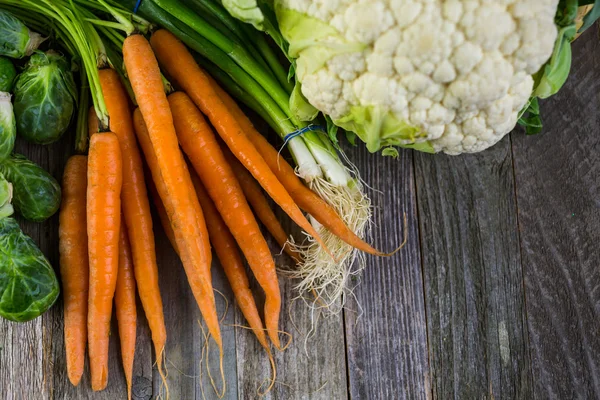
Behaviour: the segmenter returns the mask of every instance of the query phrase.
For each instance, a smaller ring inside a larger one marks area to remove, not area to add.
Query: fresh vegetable
[[[301,262],[301,256],[288,243],[288,236],[284,230],[263,193],[260,186],[251,175],[239,162],[228,149],[223,148],[223,152],[242,189],[243,193],[254,212],[257,217],[267,229],[281,248],[284,251],[297,262]]]
[[[263,326],[250,286],[244,265],[235,240],[205,188],[196,174],[192,174],[192,181],[201,206],[205,213],[207,226],[211,243],[214,248],[218,258],[230,284],[236,300],[239,307],[258,340],[270,356],[270,350],[267,341]]]
[[[456,154],[481,151],[493,145],[514,128],[532,93],[538,97],[539,79],[536,75],[552,55],[552,64],[558,63],[567,68],[549,67],[554,71],[563,70],[561,76],[548,76],[553,82],[549,87],[542,83],[542,94],[548,95],[558,89],[568,73],[570,62],[570,42],[576,30],[571,18],[566,31],[560,21],[565,8],[576,14],[578,5],[588,5],[594,1],[556,0],[505,1],[501,3],[417,0],[409,3],[372,0],[322,3],[318,1],[279,0],[275,2],[232,0],[223,3],[233,15],[270,33],[275,31],[267,14],[276,14],[279,31],[290,45],[282,47],[295,62],[295,76],[303,94],[312,105],[330,117],[335,124],[358,135],[372,153],[384,148],[384,154],[397,154],[391,146],[412,147],[423,151]],[[585,20],[584,29],[598,16]]]
[[[108,112],[110,116],[109,125],[110,130],[116,134],[119,140],[122,155],[123,169],[123,183],[121,195],[125,228],[130,239],[134,270],[137,282],[137,287],[140,297],[152,334],[152,338],[157,358],[163,353],[166,340],[166,331],[164,320],[163,305],[158,284],[159,280],[152,220],[145,181],[140,151],[137,145],[127,93],[124,88],[116,71],[112,69],[104,69],[99,72],[100,81]]]
[[[11,95],[6,92],[0,92],[0,162],[9,157],[13,150],[16,136],[16,124],[13,110],[13,106],[11,102]]]
[[[174,120],[179,143],[187,155],[228,227],[246,258],[259,284],[265,293],[265,324],[269,335],[276,347],[280,347],[278,324],[281,306],[281,297],[275,264],[267,243],[264,238],[240,187],[220,148],[214,133],[190,98],[185,93],[177,92],[168,97]]]
[[[30,30],[27,26],[12,14],[6,11],[0,9],[0,55],[4,55],[13,58],[22,58],[31,55],[45,39],[39,34]]]
[[[121,344],[121,356],[126,379],[128,399],[131,400],[132,379],[136,340],[137,321],[136,302],[136,289],[134,273],[133,257],[127,233],[127,230],[123,223],[120,234],[119,253],[119,264],[116,288],[115,293],[115,303],[116,315],[118,323],[119,336]]]
[[[25,69],[18,77],[15,86],[15,92],[14,106],[18,133],[27,140],[39,144],[48,144],[56,141],[62,136],[68,127],[74,111],[77,97],[77,93],[71,70],[66,58],[53,51],[49,51],[45,53],[37,52],[29,60]]]
[[[140,109],[134,111],[134,125],[137,136],[153,178],[154,183],[167,212],[181,259],[192,291],[212,337],[217,342],[222,358],[222,343],[211,279],[210,266],[212,258],[208,236],[203,214],[197,199],[194,195],[190,176],[178,146],[168,103],[166,97],[155,95],[155,104],[148,104],[150,120],[156,130],[153,142]],[[154,80],[146,81],[148,94],[154,90],[164,94],[159,76],[155,76]],[[152,52],[149,46],[140,50],[139,61],[142,65]],[[143,81],[131,82],[137,97],[140,98],[140,89],[136,86],[143,85]],[[174,142],[160,139],[165,132],[173,135]],[[152,66],[158,72],[158,67],[155,60]],[[143,66],[136,63],[135,67],[140,68]],[[163,157],[162,164],[158,155]],[[128,72],[132,67],[131,63],[128,68]],[[146,40],[141,37],[137,41]],[[145,97],[148,101],[153,97]]]
[[[68,160],[64,171],[62,185],[62,204],[59,216],[59,237],[60,273],[63,290],[64,312],[64,332],[68,379],[73,385],[78,386],[83,373],[85,361],[85,352],[87,340],[88,293],[89,283],[89,269],[86,210],[87,174],[87,156],[75,155]]]
[[[89,268],[89,290],[88,333],[89,352],[92,390],[96,391],[105,389],[108,379],[108,350],[113,298],[115,291],[119,262],[119,240],[121,225],[121,208],[122,166],[121,153],[118,138],[111,132],[96,133],[91,136],[88,160],[87,189],[87,221]]]
[[[151,177],[148,181],[148,186],[150,194],[153,200],[154,205],[158,215],[165,234],[176,253],[179,254],[175,237],[173,230],[171,226],[170,221],[157,189]],[[147,149],[151,151],[151,148]]]
[[[0,57],[0,92],[11,92],[13,87],[14,82],[17,75],[16,70],[12,62],[9,58],[4,57]]]
[[[17,322],[29,321],[44,313],[56,300],[59,294],[59,285],[55,273],[48,261],[30,237],[23,233],[15,220],[11,217],[12,211],[10,204],[12,193],[11,185],[0,172],[0,316],[9,320]]]
[[[26,219],[36,222],[44,221],[56,213],[60,205],[61,197],[61,189],[59,183],[50,174],[40,167],[20,154],[14,154],[10,157],[0,162],[0,171],[13,185],[14,196],[13,203],[16,211]]]
[[[0,219],[6,217],[11,216],[14,211],[12,204],[13,188],[12,183],[8,182],[2,173],[0,173]]]
[[[30,237],[23,233],[14,219],[10,217],[0,218],[0,316],[9,320],[17,322],[23,322],[31,320],[41,315],[54,304],[59,294],[59,284],[53,269],[48,261]]]
[[[211,82],[197,64],[191,55],[182,43],[166,30],[158,30],[152,35],[151,42],[158,59],[164,67],[166,72],[182,87],[194,102],[208,117],[215,128],[232,152],[252,174],[270,196],[290,217],[296,223],[328,251],[319,234],[307,220],[298,207],[255,149],[253,144],[243,133],[239,124],[215,91]]]

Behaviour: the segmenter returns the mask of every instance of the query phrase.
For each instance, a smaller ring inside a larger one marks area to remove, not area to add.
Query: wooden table
[[[486,153],[456,157],[402,151],[398,160],[369,154],[363,147],[348,149],[348,155],[357,164],[365,180],[383,193],[371,193],[378,225],[374,227],[374,244],[390,249],[403,238],[402,212],[408,215],[408,245],[393,258],[371,258],[355,297],[343,314],[320,319],[314,336],[305,340],[312,315],[301,301],[292,302],[293,284],[281,278],[284,297],[283,329],[295,335],[291,347],[277,356],[278,381],[267,398],[280,399],[572,399],[600,398],[600,60],[600,45],[594,28],[575,44],[574,70],[561,94],[543,103],[545,133],[529,138],[519,129]],[[125,399],[125,385],[119,359],[117,334],[112,336],[109,388],[97,394],[90,391],[88,371],[78,388],[71,387],[66,378],[61,307],[60,302],[42,317],[23,325],[0,320],[0,399]],[[207,377],[200,318],[180,264],[160,229],[157,238],[162,291],[169,339],[167,349],[170,395],[176,399],[216,398]],[[224,322],[226,399],[254,399],[261,384],[269,375],[269,363],[250,332],[232,325],[245,323],[238,310],[231,306]],[[152,353],[147,324],[141,317],[134,373],[134,399],[148,399],[159,393],[160,380],[152,364]],[[65,140],[51,147],[18,145],[20,150],[59,177],[72,142]],[[57,217],[44,224],[22,223],[25,228],[57,267]],[[232,302],[219,267],[215,265],[215,285]],[[217,374],[214,354],[209,358],[213,375]],[[220,311],[224,311],[224,301],[218,297]]]

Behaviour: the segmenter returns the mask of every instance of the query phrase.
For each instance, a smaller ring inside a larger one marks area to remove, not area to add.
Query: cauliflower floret
[[[332,54],[312,71],[302,77],[302,92],[313,105],[336,120],[352,118],[354,107],[378,107],[377,115],[389,116],[393,121],[402,121],[423,134],[410,137],[393,137],[393,132],[366,132],[372,126],[396,126],[392,124],[370,124],[357,132],[373,152],[386,144],[387,137],[406,144],[427,140],[435,150],[452,154],[480,151],[496,143],[515,126],[519,112],[526,103],[533,88],[532,76],[546,62],[552,53],[558,30],[553,22],[559,0],[279,0],[282,7],[297,11],[328,25],[340,33],[316,40],[312,45]],[[305,46],[307,37],[298,37]]]

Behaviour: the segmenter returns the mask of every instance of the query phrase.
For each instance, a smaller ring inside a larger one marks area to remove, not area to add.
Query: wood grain
[[[542,103],[545,131],[536,137],[514,134],[514,152],[523,263],[525,275],[528,321],[536,399],[583,399],[600,398],[600,337],[598,326],[600,315],[600,183],[600,49],[596,29],[591,29],[574,44],[573,70],[567,83],[558,95]]]
[[[433,397],[439,399],[478,399],[531,398],[531,376],[527,334],[525,322],[523,284],[518,239],[511,153],[508,138],[481,154],[456,156],[416,154],[417,193],[425,283],[430,368]]]
[[[383,192],[371,191],[370,195],[374,206],[374,220],[379,222],[372,230],[372,241],[379,248],[390,251],[402,243],[405,234],[409,237],[406,246],[398,253],[390,258],[368,257],[367,267],[355,292],[355,299],[349,302],[345,314],[350,396],[354,399],[424,399],[430,397],[428,370],[425,312],[413,167],[413,153],[406,151],[401,152],[398,159],[380,157],[368,153],[365,148],[347,149],[347,155],[360,166],[362,177],[366,183]],[[403,217],[404,212],[408,218],[408,232],[404,228]]]

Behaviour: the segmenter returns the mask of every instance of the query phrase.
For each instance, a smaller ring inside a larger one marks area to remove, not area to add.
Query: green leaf
[[[535,84],[532,96],[544,99],[556,94],[562,87],[566,81],[570,72],[572,59],[571,42],[576,33],[576,29],[574,24],[562,28],[559,32],[551,59],[534,77]]]
[[[263,30],[264,16],[258,5],[256,0],[223,0],[222,4],[232,16],[246,23],[251,23],[256,29]]]
[[[387,147],[382,150],[382,155],[385,156],[389,156],[395,158],[397,158],[399,155],[398,150],[394,147]]]
[[[537,98],[533,97],[525,107],[522,111],[518,121],[519,125],[523,126],[526,130],[526,135],[533,135],[537,134],[541,132],[543,127],[542,121],[540,113],[539,103]]]
[[[579,34],[583,32],[594,24],[600,17],[600,0],[593,1],[594,6],[590,12],[585,16],[583,20],[583,24],[579,30]],[[585,4],[580,5],[592,4],[592,0],[588,2],[584,2]]]
[[[298,80],[302,81],[304,76],[321,68],[331,58],[340,54],[364,51],[366,44],[348,41],[341,32],[330,25],[318,19],[284,7],[278,2],[274,5],[280,31],[289,44],[288,55],[293,58],[297,58],[295,70]]]
[[[16,70],[12,62],[9,58],[4,57],[0,57],[0,92],[12,92],[14,82],[17,75]]]
[[[344,130],[347,141],[353,146],[355,146],[357,145],[356,140],[357,137],[356,133],[355,133],[351,131],[345,131]]]
[[[338,134],[339,126],[335,125],[331,118],[327,115],[324,115],[324,117],[326,124],[327,135],[335,148],[339,148],[339,144],[337,136]]]
[[[356,133],[366,145],[369,152],[378,152],[382,147],[391,146],[402,146],[408,144],[414,143],[425,137],[426,133],[422,132],[420,128],[411,125],[404,121],[399,119],[390,111],[378,106],[353,106],[348,114],[340,118],[332,121],[338,126],[348,131]]]
[[[317,116],[319,112],[315,107],[311,105],[301,92],[301,85],[298,81],[294,87],[289,102],[290,109],[292,113],[298,120],[307,122],[314,120]]]
[[[43,41],[44,39],[37,33],[30,31],[20,20],[10,13],[0,9],[0,55],[4,55],[13,58],[22,58],[31,55]]]
[[[0,219],[0,316],[9,320],[17,322],[28,321],[37,317],[43,313],[54,304],[59,294],[59,283],[52,267],[46,258],[30,237],[23,233],[15,220],[11,217]]]
[[[11,100],[11,95],[5,92],[0,92],[0,163],[5,159],[9,157],[13,150],[16,137],[16,123]]]
[[[7,217],[13,214],[14,210],[11,203],[12,199],[13,192],[12,188],[12,184],[5,179],[4,175],[0,173],[0,219]]]

